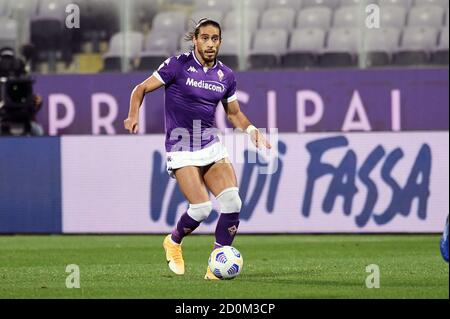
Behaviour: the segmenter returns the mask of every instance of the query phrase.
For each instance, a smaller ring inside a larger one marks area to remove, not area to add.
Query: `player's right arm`
[[[165,85],[163,83],[153,75],[152,75],[143,82],[137,85],[133,90],[131,94],[129,111],[128,118],[124,120],[124,125],[126,130],[128,130],[132,134],[137,134],[139,127],[139,110],[145,95]]]

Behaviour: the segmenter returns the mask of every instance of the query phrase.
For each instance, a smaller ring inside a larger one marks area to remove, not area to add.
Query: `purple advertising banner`
[[[397,69],[395,70],[326,70],[310,71],[236,72],[238,87],[238,98],[242,110],[257,127],[264,128],[276,127],[281,132],[337,132],[449,130],[449,94],[448,88],[449,76],[448,69],[435,69],[413,70]],[[46,133],[52,135],[79,134],[79,135],[124,134],[123,121],[128,113],[130,95],[133,87],[149,76],[150,73],[40,76],[36,78],[35,92],[43,97],[44,105],[37,119],[43,126]],[[160,89],[147,95],[144,102],[145,107],[141,109],[141,133],[164,133],[164,90]],[[220,105],[216,116],[218,128],[229,127],[223,109]]]

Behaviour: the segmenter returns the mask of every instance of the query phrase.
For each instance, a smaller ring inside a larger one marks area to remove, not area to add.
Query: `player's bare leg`
[[[214,249],[218,247],[231,245],[236,234],[239,224],[239,215],[241,208],[241,200],[239,196],[236,177],[234,169],[232,165],[228,159],[225,159],[213,164],[204,169],[203,177],[206,185],[218,200],[220,207],[220,216],[216,228]],[[207,266],[207,271],[204,278],[210,280],[218,280],[218,279]]]
[[[171,234],[167,235],[163,244],[166,253],[166,257],[170,269],[177,275],[183,275],[185,271],[184,261],[182,255],[181,243],[183,238],[188,235],[196,229],[204,219],[208,217],[212,209],[212,205],[209,199],[208,193],[199,168],[192,166],[176,169],[175,174],[180,189],[190,204],[188,209],[181,217],[178,222],[176,227]]]

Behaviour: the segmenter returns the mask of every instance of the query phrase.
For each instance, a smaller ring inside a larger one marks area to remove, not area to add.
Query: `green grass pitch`
[[[183,277],[172,274],[167,267],[162,246],[163,235],[134,236],[0,236],[0,298],[211,298],[215,299],[272,298],[449,298],[449,267],[440,256],[438,235],[241,235],[235,239],[234,246],[240,250],[244,259],[243,273],[236,280],[213,282],[203,280],[208,258],[213,241],[213,236],[193,235],[185,239],[183,247],[187,273]],[[70,264],[78,264],[80,271],[80,289],[67,289],[65,284],[67,275],[66,266]],[[380,288],[367,289],[366,278],[371,274],[366,271],[366,265],[377,264],[380,270]]]

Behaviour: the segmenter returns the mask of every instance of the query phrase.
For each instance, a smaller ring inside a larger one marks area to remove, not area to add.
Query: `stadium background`
[[[122,122],[127,115],[129,96],[133,86],[149,76],[168,56],[189,50],[183,35],[195,20],[210,16],[223,24],[221,59],[236,69],[238,84],[238,97],[244,111],[257,127],[278,130],[278,148],[271,161],[281,164],[275,174],[257,174],[263,163],[246,166],[236,162],[246,149],[236,149],[235,162],[244,203],[242,232],[440,232],[448,211],[448,68],[439,57],[446,52],[448,61],[448,1],[347,1],[212,1],[75,1],[80,10],[80,28],[67,28],[70,1],[1,1],[2,19],[1,44],[18,48],[32,44],[29,65],[36,77],[35,92],[43,97],[44,106],[37,117],[47,135],[59,137],[27,139],[1,138],[1,232],[135,233],[167,232],[187,205],[174,182],[165,176],[162,145],[164,125],[163,91],[154,92],[146,98],[141,119],[141,137],[126,137]],[[369,29],[365,23],[372,11],[365,9],[371,2],[380,6],[380,29]],[[220,106],[216,122],[223,131],[230,127]],[[323,155],[305,147],[315,144],[329,145]],[[319,172],[324,162],[339,167],[335,173]],[[306,191],[311,192],[309,203],[305,203]],[[212,228],[205,225],[199,231],[209,232]],[[395,42],[386,35],[395,33]],[[351,179],[347,184],[344,175]]]
[[[27,66],[35,79],[34,92],[43,97],[43,106],[37,117],[46,134],[40,137],[0,137],[0,234],[162,234],[170,231],[187,204],[175,183],[165,173],[163,141],[164,92],[160,90],[147,96],[142,109],[140,136],[127,136],[123,127],[132,88],[147,77],[169,56],[185,52],[190,46],[183,41],[183,34],[192,27],[193,20],[210,16],[223,24],[223,42],[220,59],[235,69],[238,85],[238,96],[242,109],[256,126],[278,134],[272,136],[276,151],[267,163],[246,164],[245,158],[255,151],[252,145],[232,150],[243,203],[240,233],[278,234],[331,233],[441,233],[449,211],[448,56],[449,2],[445,0],[278,0],[232,1],[198,0],[97,0],[93,1],[35,0],[0,0],[0,47],[10,46],[27,58]],[[380,7],[380,28],[368,28],[366,23],[373,10],[365,11],[371,3]],[[67,17],[77,11],[67,10],[69,4],[77,4],[80,10],[80,28],[67,28]],[[217,216],[215,211],[197,232],[211,235]],[[218,127],[224,131],[229,127],[220,106],[216,116]],[[274,174],[261,174],[272,165],[277,165]],[[227,135],[226,143],[233,143],[233,135]]]

